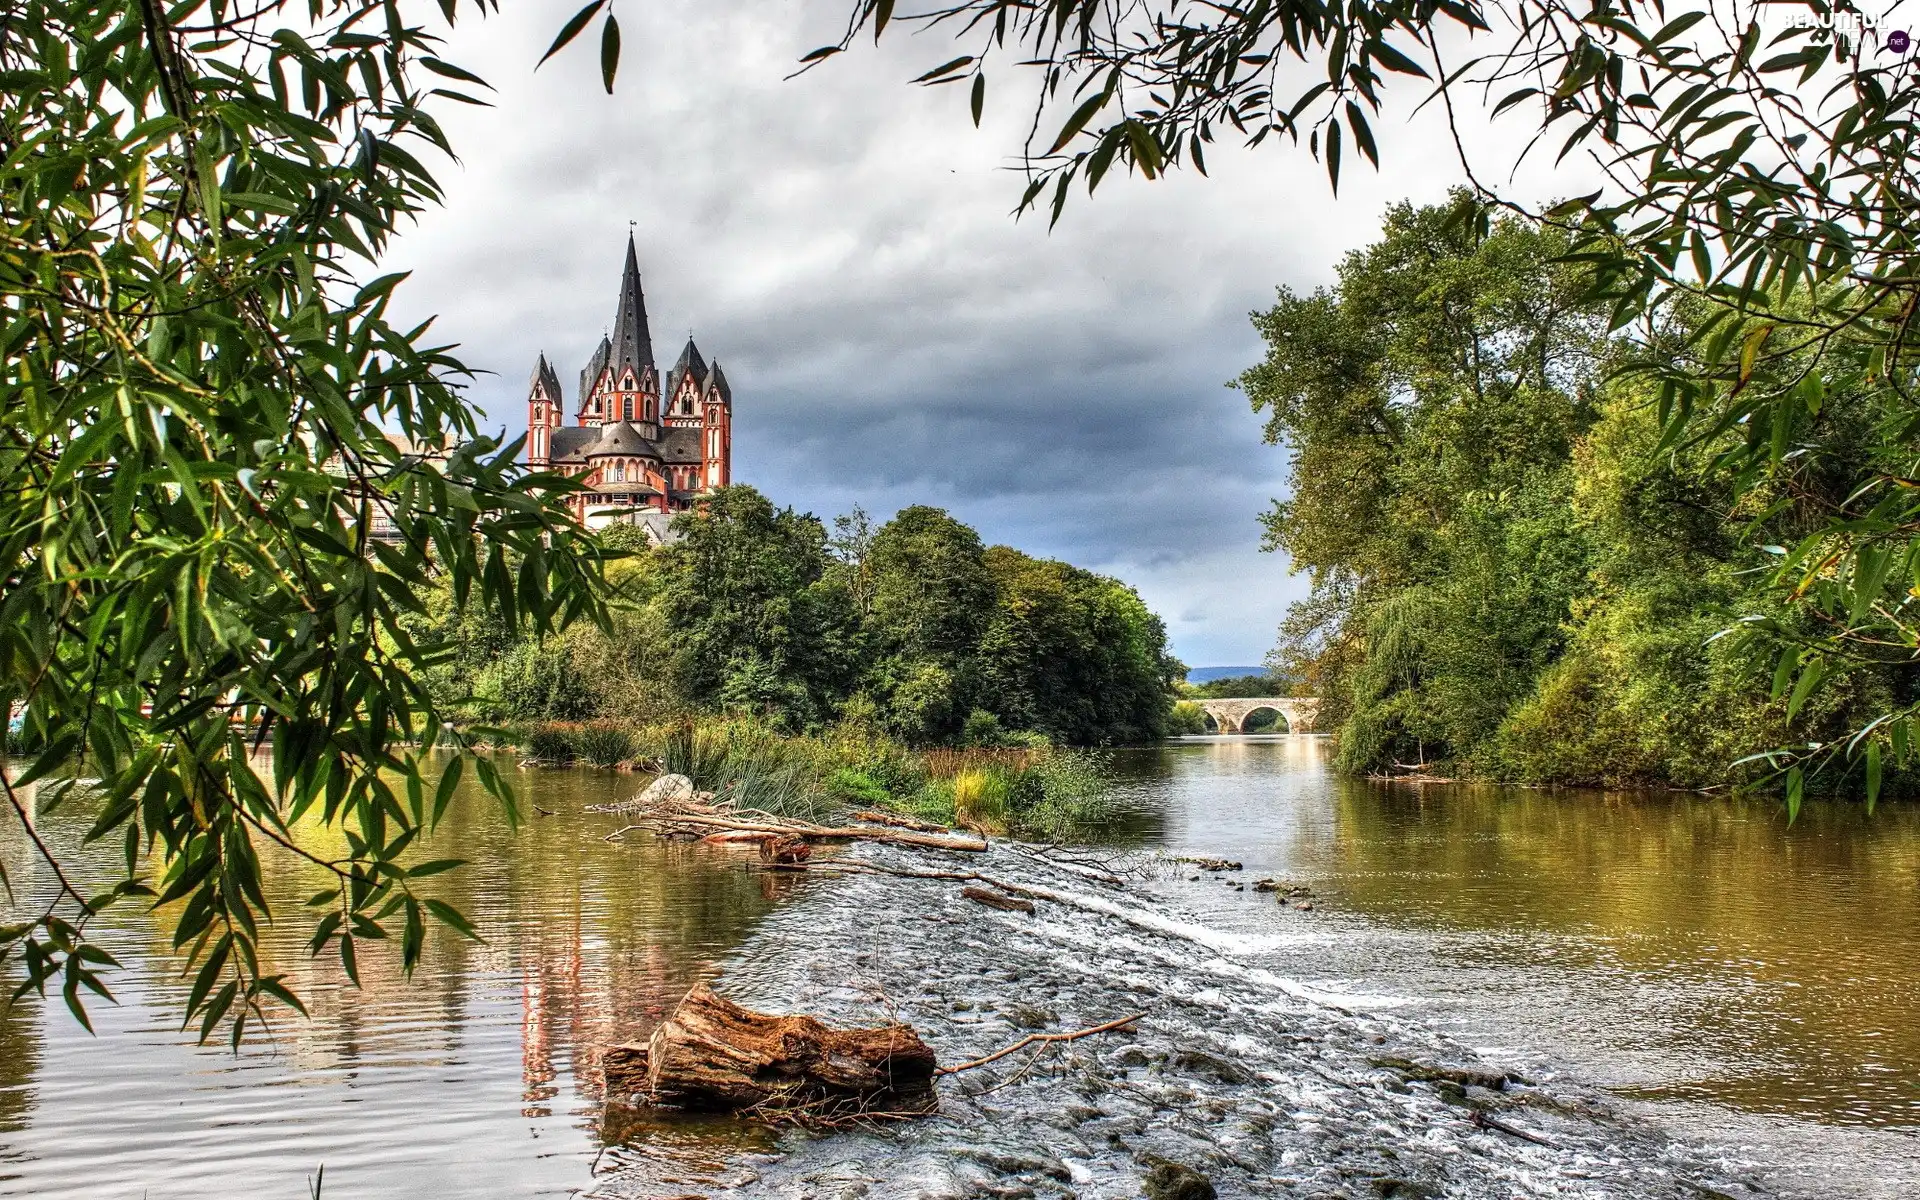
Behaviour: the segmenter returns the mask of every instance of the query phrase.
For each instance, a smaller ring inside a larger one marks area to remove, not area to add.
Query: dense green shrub
[[[1014,792],[1020,801],[1013,814],[1013,826],[1024,836],[1063,841],[1084,838],[1109,824],[1116,815],[1110,757],[1102,752],[1083,750],[1057,750],[1035,756],[1026,773],[1027,779]]]
[[[518,643],[486,671],[477,690],[488,699],[492,716],[511,721],[576,721],[595,715],[597,697],[585,676],[576,668],[566,643],[558,639],[527,640]]]
[[[1167,730],[1169,736],[1198,735],[1205,734],[1208,730],[1206,713],[1200,704],[1190,700],[1180,700],[1175,703],[1169,715]]]
[[[848,805],[866,808],[885,806],[894,802],[894,794],[867,773],[852,767],[840,767],[826,780],[825,790],[830,797]]]

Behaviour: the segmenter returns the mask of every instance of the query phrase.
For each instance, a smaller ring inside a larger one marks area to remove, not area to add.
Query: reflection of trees
[[[0,1134],[20,1129],[24,1115],[32,1108],[32,1082],[37,1073],[40,1054],[39,1016],[34,1005],[6,1003],[17,978],[10,967],[0,978]],[[35,907],[39,881],[39,860],[11,807],[0,808],[0,870],[4,871],[9,893],[0,893],[0,925],[28,918],[28,913],[40,911]],[[31,812],[36,801],[37,787],[21,788],[22,799]]]
[[[32,1085],[39,1068],[40,1047],[39,1016],[35,1007],[24,1004],[4,1004],[4,997],[0,997],[0,1135],[23,1128],[25,1117],[33,1107]]]
[[[1571,936],[1636,977],[1666,980],[1683,1036],[1709,1036],[1753,1067],[1738,1078],[1695,1083],[1720,1101],[1765,1110],[1846,1110],[1920,1118],[1920,1027],[1911,1018],[1920,972],[1909,938],[1920,922],[1920,808],[1884,807],[1871,819],[1855,806],[1809,804],[1791,829],[1775,804],[1677,795],[1644,796],[1471,787],[1407,787],[1341,780],[1335,794],[1335,827],[1323,867],[1337,876],[1343,904],[1391,921],[1452,928]]]

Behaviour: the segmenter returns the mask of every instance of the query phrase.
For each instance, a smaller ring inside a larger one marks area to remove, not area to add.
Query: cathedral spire
[[[614,330],[611,336],[611,364],[617,370],[624,366],[631,366],[637,374],[641,368],[652,365],[654,361],[633,236],[630,232]]]

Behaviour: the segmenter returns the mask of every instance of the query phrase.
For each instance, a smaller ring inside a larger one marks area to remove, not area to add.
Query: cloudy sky
[[[1304,150],[1215,151],[1211,179],[1111,180],[1049,232],[1044,220],[1011,218],[1022,181],[1009,169],[1027,114],[1014,76],[997,77],[982,129],[969,124],[963,90],[907,87],[906,80],[953,54],[932,36],[896,37],[788,81],[796,57],[835,38],[846,0],[619,0],[626,53],[614,97],[597,81],[597,29],[536,73],[531,67],[577,0],[527,0],[458,33],[447,54],[496,84],[498,107],[446,114],[461,161],[443,171],[450,201],[398,245],[392,264],[415,270],[405,303],[440,316],[439,332],[489,371],[476,394],[496,424],[524,429],[526,380],[537,351],[552,356],[571,395],[580,366],[611,320],[629,221],[636,235],[657,357],[669,366],[691,328],[704,354],[724,364],[736,396],[735,478],[825,518],[860,505],[881,518],[912,502],[941,505],[994,541],[1112,573],[1134,584],[1168,623],[1175,653],[1192,666],[1259,663],[1288,604],[1305,590],[1282,556],[1260,552],[1257,514],[1288,487],[1285,452],[1261,442],[1261,421],[1226,383],[1261,354],[1247,314],[1270,303],[1277,284],[1304,290],[1330,282],[1340,255],[1371,240],[1384,207],[1402,198],[1434,201],[1462,176],[1440,128],[1428,117],[1383,132],[1384,173],[1353,167],[1337,200]]]

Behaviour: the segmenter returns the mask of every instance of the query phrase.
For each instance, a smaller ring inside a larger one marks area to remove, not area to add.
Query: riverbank
[[[845,1197],[1136,1197],[1157,1163],[1173,1162],[1205,1176],[1220,1194],[1366,1199],[1432,1196],[1761,1196],[1747,1163],[1704,1152],[1621,1113],[1598,1092],[1564,1080],[1534,1080],[1497,1090],[1472,1083],[1472,1072],[1504,1072],[1429,1028],[1368,1007],[1366,1000],[1301,985],[1247,963],[1270,944],[1204,924],[1183,898],[1233,879],[1161,869],[1118,888],[1003,844],[984,856],[949,856],[862,845],[845,858],[888,869],[975,869],[1047,896],[1033,915],[988,909],[961,898],[958,884],[880,874],[819,872],[722,965],[718,987],[733,1000],[770,1011],[808,1012],[848,1025],[899,1019],[914,1025],[946,1064],[980,1057],[1034,1032],[1063,1032],[1142,1012],[1133,1027],[946,1080],[939,1116],[880,1128],[782,1136],[777,1148],[695,1175],[644,1146],[608,1150],[591,1196],[656,1197],[669,1185],[697,1194]],[[1406,1065],[1466,1070],[1467,1086]]]

